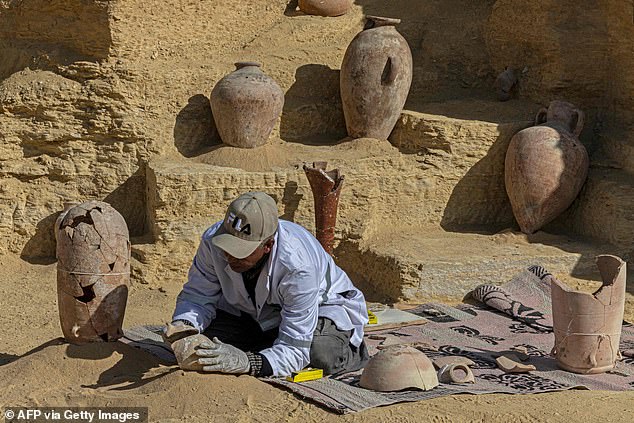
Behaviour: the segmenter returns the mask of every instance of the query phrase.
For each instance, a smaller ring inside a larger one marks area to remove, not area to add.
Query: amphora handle
[[[382,76],[382,84],[385,85],[392,84],[398,76],[399,70],[401,63],[400,59],[396,56],[389,56],[386,62]]]
[[[536,115],[535,120],[535,125],[539,125],[544,123],[547,121],[547,117],[548,109],[546,108],[541,108]]]
[[[585,121],[585,113],[578,109],[574,110],[573,118],[570,123],[570,128],[574,135],[578,138],[582,131]]]

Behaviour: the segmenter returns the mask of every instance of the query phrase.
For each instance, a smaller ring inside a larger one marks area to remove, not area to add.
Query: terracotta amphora
[[[307,14],[329,17],[339,16],[347,13],[352,6],[354,0],[299,0],[298,5],[301,11]]]
[[[618,257],[609,255],[597,256],[597,263],[604,285],[593,294],[572,290],[554,277],[551,282],[553,325],[555,337],[555,344],[551,353],[557,360],[558,366],[567,371],[586,374],[602,373],[613,369],[619,357],[619,346],[625,302],[626,276],[626,263]]]
[[[580,191],[587,177],[589,162],[587,151],[578,138],[584,124],[584,113],[573,105],[562,101],[552,101],[548,107],[540,110],[536,118],[536,126],[524,129],[513,136],[508,147],[505,160],[505,180],[506,190],[516,219],[523,233],[532,234],[554,219],[570,206]]]
[[[221,79],[214,87],[210,95],[211,108],[218,132],[223,142],[228,145],[243,148],[253,148],[266,144],[270,134],[282,112],[284,101],[284,93],[277,83],[261,71],[259,62],[237,62],[235,71]]]
[[[366,24],[363,31],[356,35],[346,50],[342,64],[340,76],[340,89],[348,136],[355,138],[368,137],[378,139],[387,139],[399,118],[408,95],[412,79],[412,55],[406,40],[396,31],[395,26],[401,20],[380,17],[366,16]]]
[[[90,201],[75,206],[69,209],[56,227],[57,235],[57,290],[60,321],[64,337],[68,342],[76,344],[105,341],[113,341],[122,336],[122,328],[128,293],[130,274],[130,246],[128,228],[122,216],[106,202]]]

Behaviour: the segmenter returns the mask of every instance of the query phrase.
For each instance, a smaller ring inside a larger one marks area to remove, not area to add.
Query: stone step
[[[632,199],[634,199],[634,175],[620,169],[601,168],[592,166],[589,172],[587,180],[577,200],[564,218],[571,220],[573,229],[578,233],[623,247],[628,251],[628,256],[634,258],[634,212],[632,208]]]
[[[466,100],[414,106],[418,111],[408,110],[403,112],[389,140],[357,139],[305,144],[274,139],[261,148],[248,150],[222,146],[195,158],[152,161],[147,168],[147,212],[152,242],[135,245],[134,251],[147,278],[160,280],[175,275],[180,279],[186,273],[203,230],[214,222],[223,218],[227,204],[241,193],[251,190],[262,190],[275,197],[282,218],[296,222],[314,231],[314,214],[312,193],[301,166],[302,162],[329,161],[329,168],[339,168],[345,176],[338,212],[336,242],[347,243],[368,238],[388,223],[415,230],[425,226],[452,228],[477,225],[495,230],[513,225],[514,220],[504,187],[504,159],[507,146],[513,134],[531,123],[534,105],[519,102],[513,107],[495,102]],[[468,120],[469,113],[478,119]]]
[[[514,133],[530,124],[524,112],[502,113],[500,104],[473,100],[425,106],[441,115],[414,111],[404,111],[389,141],[367,139],[335,141],[325,144],[304,144],[272,140],[265,146],[251,150],[222,146],[193,159],[151,161],[147,174],[149,224],[155,239],[169,239],[179,220],[204,217],[211,220],[222,218],[227,203],[241,192],[258,189],[266,191],[275,197],[285,218],[312,225],[312,195],[300,165],[304,162],[327,160],[331,166],[340,168],[346,179],[340,203],[339,233],[360,235],[369,228],[368,220],[394,218],[394,210],[399,210],[398,220],[408,224],[438,223],[444,226],[478,225],[508,226],[513,219],[504,187],[504,156],[510,139]],[[480,120],[466,120],[465,110],[471,110]],[[508,110],[523,110],[520,106]]]
[[[634,174],[634,136],[631,130],[619,129],[615,130],[607,131],[598,136],[598,140],[599,150],[597,155],[597,160],[601,163],[615,168],[619,168],[627,172]]]
[[[439,227],[411,228],[394,227],[377,234],[365,241],[352,241],[341,243],[335,252],[337,260],[371,301],[390,302],[401,300],[412,302],[420,302],[432,300],[459,301],[472,289],[483,283],[503,284],[529,265],[541,265],[561,280],[574,279],[586,279],[601,280],[594,266],[594,257],[599,254],[618,254],[620,249],[604,244],[590,243],[561,235],[555,235],[539,232],[530,236],[517,232],[507,231],[496,234],[446,232]]]

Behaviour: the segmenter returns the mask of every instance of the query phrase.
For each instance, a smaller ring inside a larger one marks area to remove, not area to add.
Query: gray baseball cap
[[[241,195],[230,204],[222,225],[211,240],[214,245],[234,257],[240,259],[247,257],[265,240],[276,233],[278,226],[278,211],[275,201],[270,196],[263,192],[249,192]]]

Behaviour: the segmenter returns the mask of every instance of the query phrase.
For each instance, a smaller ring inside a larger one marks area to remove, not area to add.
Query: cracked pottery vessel
[[[626,283],[626,263],[618,257],[609,255],[597,256],[597,264],[603,283],[602,287],[592,294],[573,290],[555,278],[551,280],[553,327],[555,338],[555,344],[551,354],[557,359],[558,367],[571,372],[585,374],[602,373],[613,369],[620,358],[619,347],[624,311]]]
[[[90,201],[69,208],[56,225],[57,285],[58,303],[61,327],[64,337],[68,342],[76,344],[105,341],[113,341],[122,336],[122,327],[128,294],[130,274],[130,247],[128,228],[122,216],[106,202]]]
[[[562,101],[552,101],[547,109],[543,108],[537,114],[535,126],[521,130],[510,141],[505,160],[505,180],[506,190],[516,219],[522,231],[527,234],[533,233],[557,217],[571,205],[580,191],[588,175],[589,161],[587,151],[578,138],[584,123],[584,113],[573,105]]]
[[[337,168],[326,172],[327,166],[327,162],[323,161],[321,162],[313,162],[312,168],[304,163],[303,168],[310,185],[313,195],[315,210],[315,235],[317,239],[328,254],[332,255],[334,245],[335,229],[338,203],[344,179]]]
[[[422,352],[408,345],[401,344],[385,348],[372,357],[364,369],[359,382],[360,386],[367,389],[384,392],[399,391],[404,389],[417,388],[423,390],[430,390],[439,385],[437,373],[431,360]]]
[[[214,87],[211,93],[210,100],[213,117],[220,137],[225,144],[236,147],[245,148],[253,148],[264,145],[267,141],[282,112],[284,101],[284,92],[274,80],[262,72],[259,63],[253,62],[237,62],[235,71],[221,79]]]
[[[410,89],[412,78],[412,55],[406,40],[396,31],[395,26],[401,20],[380,17],[366,16],[366,23],[363,31],[356,35],[346,50],[340,71],[340,88],[344,114],[348,135],[354,138],[368,137],[378,139],[387,139],[392,131],[402,111]]]
[[[339,16],[347,13],[352,6],[354,0],[299,0],[298,5],[301,11],[307,14],[329,17]]]

